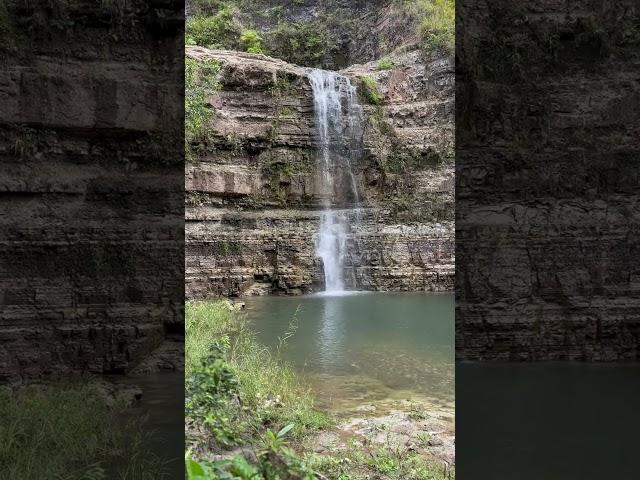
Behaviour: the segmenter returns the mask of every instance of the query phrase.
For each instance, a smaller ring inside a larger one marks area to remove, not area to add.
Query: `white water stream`
[[[348,78],[330,71],[320,70],[310,70],[309,77],[313,92],[315,120],[318,139],[318,153],[320,180],[320,194],[323,201],[324,210],[321,214],[319,234],[316,239],[316,253],[323,261],[326,292],[340,293],[345,291],[344,268],[347,246],[347,238],[351,228],[349,217],[353,217],[357,220],[357,209],[359,205],[359,198],[356,181],[351,167],[352,161],[360,150],[361,132],[361,108],[357,100],[357,91]],[[348,215],[348,211],[335,209],[336,201],[350,204],[355,210],[355,215]],[[346,174],[348,181],[343,181]]]

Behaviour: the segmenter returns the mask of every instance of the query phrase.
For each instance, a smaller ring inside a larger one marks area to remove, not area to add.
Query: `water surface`
[[[459,477],[483,480],[588,480],[640,478],[640,460],[637,437],[640,430],[640,364],[596,364],[565,362],[542,362],[538,363],[460,363],[457,368],[456,416],[458,421],[456,439],[457,473]]]
[[[133,377],[117,377],[113,378],[117,383],[138,386],[142,391],[142,396],[139,402],[125,412],[126,417],[131,416],[143,419],[143,427],[146,434],[144,441],[145,448],[157,457],[162,466],[163,476],[160,480],[172,480],[184,477],[184,372],[179,372],[151,374]]]
[[[363,293],[339,296],[319,295],[296,297],[255,297],[246,300],[246,311],[260,342],[276,350],[287,331],[294,333],[280,350],[281,355],[310,381],[322,405],[335,410],[388,399],[425,399],[445,405],[451,405],[454,397],[454,296],[449,294],[403,293]]]

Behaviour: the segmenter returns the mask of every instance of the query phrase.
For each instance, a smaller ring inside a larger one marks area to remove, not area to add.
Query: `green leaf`
[[[277,434],[277,438],[280,439],[284,437],[289,431],[293,429],[294,425],[295,424],[291,423],[282,428]]]
[[[206,478],[206,474],[204,468],[197,462],[192,459],[186,459],[186,463],[187,475],[188,480],[200,480]]]

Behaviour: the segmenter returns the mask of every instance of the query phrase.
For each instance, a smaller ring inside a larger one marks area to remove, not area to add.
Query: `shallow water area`
[[[342,292],[328,292],[298,297],[253,297],[246,300],[246,314],[257,334],[258,341],[276,350],[280,344],[280,354],[308,380],[321,406],[339,415],[349,415],[361,408],[373,408],[378,412],[385,412],[416,402],[452,416],[454,395],[454,295],[447,293],[390,293],[346,291]],[[281,339],[289,337],[283,345]]]

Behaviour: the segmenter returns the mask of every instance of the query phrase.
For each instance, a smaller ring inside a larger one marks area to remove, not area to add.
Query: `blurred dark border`
[[[183,390],[183,385],[184,295],[184,2],[173,0],[29,0],[8,0],[0,6],[0,303],[0,382],[11,385],[95,376],[117,383],[141,377],[143,413],[147,392],[161,392],[165,381],[179,398],[166,402],[161,418],[176,417],[170,428],[179,429],[176,442],[183,441]],[[170,451],[183,457],[183,443]]]
[[[530,2],[458,0],[456,34],[456,226],[457,474],[461,480],[531,478],[558,479],[631,478],[639,463],[628,431],[638,425],[631,405],[639,401],[637,364],[640,359],[640,245],[638,241],[640,121],[640,5],[635,1],[578,0],[574,2],[542,0]]]

